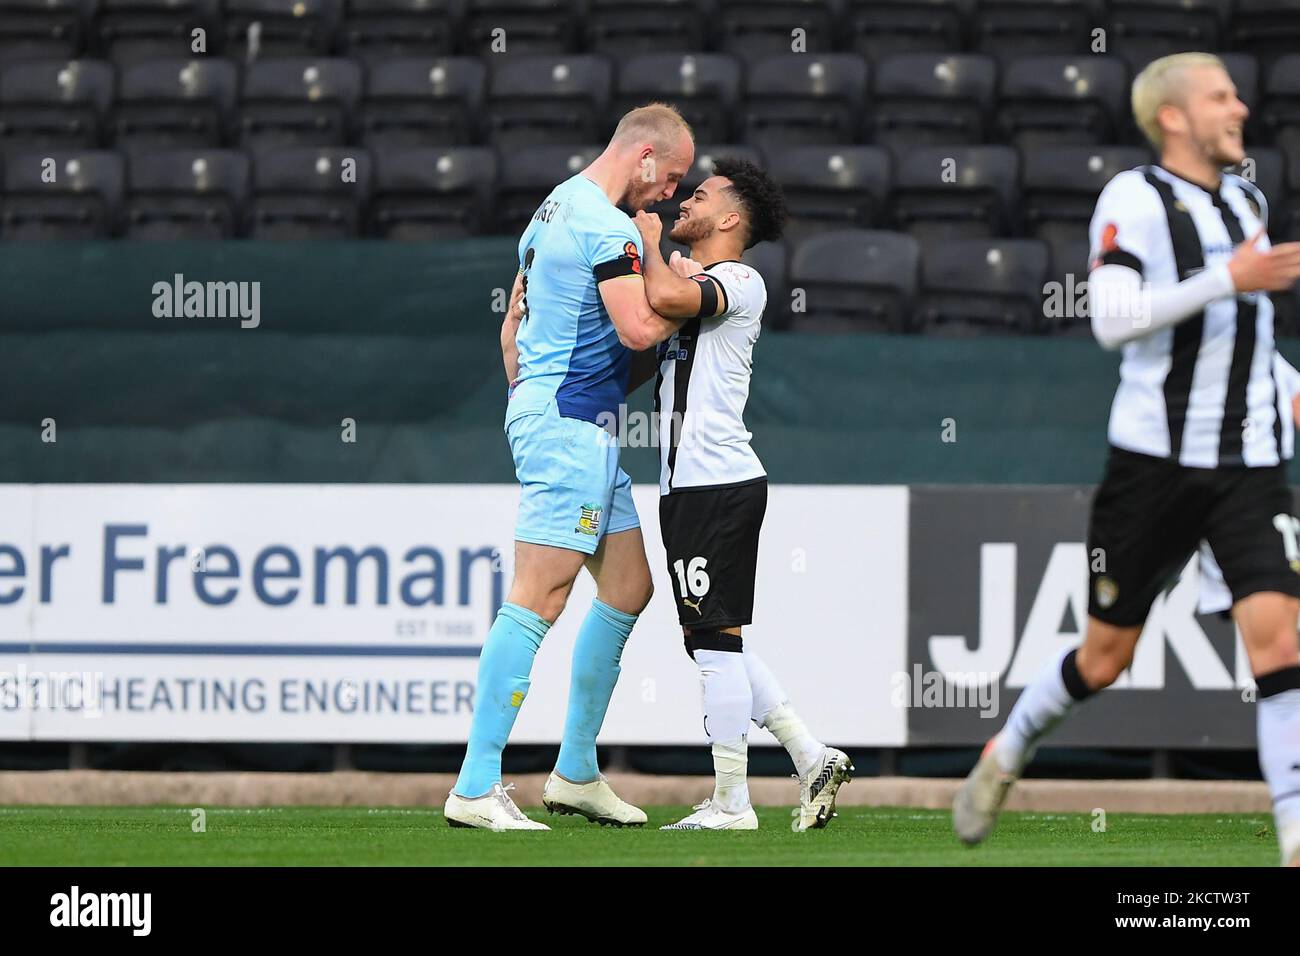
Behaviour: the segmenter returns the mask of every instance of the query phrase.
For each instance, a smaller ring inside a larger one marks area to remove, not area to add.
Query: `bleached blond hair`
[[[1187,70],[1199,67],[1215,67],[1226,70],[1223,61],[1216,55],[1199,52],[1186,52],[1166,56],[1149,63],[1134,80],[1131,93],[1131,103],[1135,120],[1150,143],[1158,150],[1163,149],[1163,134],[1157,118],[1158,110],[1165,105],[1182,106],[1185,97],[1183,79]]]
[[[693,138],[693,130],[677,109],[670,104],[655,102],[631,110],[620,119],[610,143],[620,146],[631,146],[641,142],[651,142],[655,147],[657,152],[670,153],[674,151],[682,135]]]

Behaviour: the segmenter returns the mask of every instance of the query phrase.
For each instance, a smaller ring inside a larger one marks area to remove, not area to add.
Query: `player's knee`
[[[1087,653],[1082,647],[1076,657],[1076,666],[1084,682],[1090,690],[1097,691],[1111,686],[1130,665],[1132,661],[1132,653],[1119,650],[1111,650]]]

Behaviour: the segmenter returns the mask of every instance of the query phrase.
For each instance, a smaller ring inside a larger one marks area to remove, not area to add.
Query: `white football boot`
[[[507,791],[514,788],[514,784],[504,787],[498,782],[486,795],[471,799],[461,797],[453,791],[449,795],[444,806],[444,814],[450,827],[479,828],[495,831],[516,830],[550,830],[547,825],[530,819],[516,806]]]
[[[759,825],[757,817],[751,805],[740,814],[728,813],[707,798],[703,803],[694,807],[694,812],[676,823],[662,826],[660,830],[757,830]]]
[[[952,809],[952,821],[955,834],[968,845],[975,845],[987,838],[995,823],[999,812],[1011,787],[1019,776],[1002,771],[994,755],[994,740],[990,740],[986,745],[977,763],[965,780],[955,796]]]
[[[589,821],[612,826],[641,826],[647,822],[647,816],[642,810],[623,801],[613,791],[602,773],[597,780],[582,784],[571,782],[552,771],[544,787],[542,798],[543,805],[552,813],[581,815]]]
[[[847,754],[835,748],[825,747],[821,759],[800,780],[800,806],[791,829],[798,832],[825,827],[835,815],[835,801],[840,786],[849,781],[855,768]]]

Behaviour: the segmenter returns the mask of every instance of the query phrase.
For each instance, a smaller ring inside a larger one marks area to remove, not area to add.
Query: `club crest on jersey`
[[[581,533],[592,536],[598,535],[601,509],[598,505],[585,504],[580,507],[580,515],[575,532]]]
[[[1107,609],[1113,606],[1118,597],[1118,585],[1113,579],[1107,576],[1102,576],[1097,579],[1094,590],[1098,606],[1103,609]]]

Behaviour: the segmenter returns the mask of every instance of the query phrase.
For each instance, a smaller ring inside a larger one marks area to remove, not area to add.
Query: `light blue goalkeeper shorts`
[[[561,416],[553,400],[542,411],[524,414],[508,422],[506,429],[521,490],[515,534],[515,540],[593,554],[604,535],[640,527],[631,492],[631,479],[619,466],[619,443],[604,429],[591,422]]]

